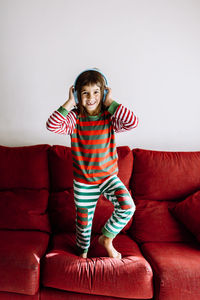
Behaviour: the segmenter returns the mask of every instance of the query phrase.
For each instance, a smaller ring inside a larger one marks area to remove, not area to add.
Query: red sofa
[[[136,211],[132,219],[114,241],[115,246],[122,254],[122,260],[108,258],[102,247],[97,242],[102,226],[111,214],[113,209],[112,204],[104,198],[100,196],[94,216],[91,245],[88,259],[79,258],[75,252],[75,209],[73,201],[73,186],[72,163],[70,148],[62,146],[37,145],[22,147],[10,147],[0,146],[0,299],[8,300],[37,300],[88,299],[94,300],[103,299],[107,300],[122,299],[200,300],[200,184],[200,152],[166,152],[137,149],[131,150],[127,147],[118,147],[119,165],[119,176],[132,194],[136,205]]]

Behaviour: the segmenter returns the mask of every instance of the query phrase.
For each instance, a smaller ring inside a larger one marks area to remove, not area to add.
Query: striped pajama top
[[[117,153],[114,133],[129,130],[136,127],[138,123],[138,118],[130,110],[114,101],[113,101],[108,110],[102,112],[98,115],[94,116],[84,115],[79,115],[76,109],[69,112],[62,106],[51,115],[46,123],[47,129],[55,133],[62,134],[67,134],[71,136],[71,146],[73,162],[73,168],[74,178],[76,181],[88,184],[101,184],[107,177],[118,174]]]

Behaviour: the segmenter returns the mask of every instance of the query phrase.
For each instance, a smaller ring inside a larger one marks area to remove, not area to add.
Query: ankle
[[[101,243],[104,245],[112,245],[113,238],[110,238],[102,234],[99,239],[100,239]]]
[[[87,258],[87,252],[83,253],[78,256],[82,258]]]

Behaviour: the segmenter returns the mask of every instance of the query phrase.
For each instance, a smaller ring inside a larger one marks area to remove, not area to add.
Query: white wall
[[[132,148],[136,147],[159,150],[200,150],[200,35],[200,0],[194,0],[43,0],[0,0],[0,144],[10,146],[20,146],[44,143],[53,144],[70,145],[70,137],[57,135],[46,130],[45,124],[48,116],[64,102],[68,96],[68,88],[73,82],[78,73],[89,67],[98,67],[106,74],[113,91],[114,99],[132,109],[139,117],[140,123],[137,129],[116,135],[117,145],[128,145]]]

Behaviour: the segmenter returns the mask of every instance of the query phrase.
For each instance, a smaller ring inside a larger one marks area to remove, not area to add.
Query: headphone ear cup
[[[74,97],[76,104],[78,104],[78,100],[77,91],[74,91]]]
[[[108,95],[108,90],[106,89],[104,89],[103,99],[103,103],[105,101],[106,97],[107,93]]]

